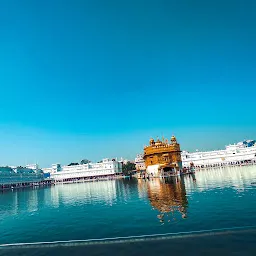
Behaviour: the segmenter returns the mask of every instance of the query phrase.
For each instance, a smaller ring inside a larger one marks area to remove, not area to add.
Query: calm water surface
[[[225,242],[220,249],[224,253],[229,253],[232,248],[237,254],[246,255],[252,255],[256,253],[255,246],[255,229],[247,230],[246,226],[256,226],[256,186],[252,183],[256,182],[256,165],[247,167],[233,167],[222,169],[215,169],[199,171],[193,176],[187,176],[181,179],[153,179],[148,181],[133,179],[116,180],[59,185],[45,188],[27,189],[16,191],[6,191],[0,194],[0,244],[13,243],[34,242],[100,238],[184,232],[239,227],[244,227],[245,233],[229,234],[211,237],[191,238],[173,242],[156,241],[138,246],[131,246],[136,250],[129,250],[119,245],[112,245],[108,248],[100,247],[106,253],[114,253],[117,249],[123,251],[122,255],[135,255],[141,253],[153,254],[155,248],[165,248],[166,254],[170,245],[178,253],[184,247],[184,243],[190,243],[191,250],[197,243],[201,246],[195,254],[201,254],[200,248],[203,250],[214,241],[218,244]],[[34,249],[29,251],[20,248],[5,251],[0,248],[0,253],[18,255],[44,255],[53,252],[46,249]],[[101,252],[90,251],[84,247],[80,247],[76,253],[80,254],[86,250],[91,254],[100,255],[105,254]],[[71,249],[55,248],[54,253],[59,253],[63,255]],[[213,246],[212,252],[219,247]],[[90,250],[94,250],[91,245]],[[154,248],[149,249],[155,244]]]

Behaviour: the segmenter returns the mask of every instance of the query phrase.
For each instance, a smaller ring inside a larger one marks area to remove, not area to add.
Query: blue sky
[[[8,0],[0,2],[0,91],[1,95],[0,108],[0,164],[16,165],[37,162],[42,166],[47,166],[54,162],[68,163],[86,158],[96,161],[104,157],[122,157],[132,158],[143,149],[143,145],[148,143],[149,137],[163,136],[170,138],[174,133],[184,150],[223,148],[225,144],[256,137],[255,103],[256,83],[256,28],[256,1],[148,1],[103,1],[54,0],[48,1],[22,1]]]

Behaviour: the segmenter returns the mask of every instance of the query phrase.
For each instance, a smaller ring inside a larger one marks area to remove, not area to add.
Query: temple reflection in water
[[[170,222],[180,216],[183,218],[187,218],[187,212],[188,202],[187,200],[185,186],[183,178],[171,177],[166,178],[155,178],[148,180],[138,180],[139,184],[139,190],[143,190],[143,189],[146,184],[148,198],[153,208],[159,211],[158,218],[162,223],[166,222]]]

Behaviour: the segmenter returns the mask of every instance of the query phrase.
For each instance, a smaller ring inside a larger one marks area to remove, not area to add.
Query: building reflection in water
[[[116,184],[115,180],[107,180],[109,181],[88,182],[73,184],[60,184],[53,187],[52,186],[50,190],[46,191],[47,193],[48,202],[51,206],[58,207],[62,204],[66,205],[89,204],[95,204],[103,202],[108,205],[112,205],[116,198]]]
[[[256,168],[255,166],[242,166],[244,167],[236,166],[231,166],[233,167],[216,168],[201,170],[196,171],[196,182],[195,184],[195,179],[191,175],[185,176],[186,189],[187,193],[192,193],[196,191],[204,191],[217,188],[220,189],[226,188],[228,187],[240,191],[251,185],[251,182],[254,180]]]
[[[158,218],[162,223],[166,222],[170,222],[176,219],[177,212],[183,218],[187,218],[187,211],[188,203],[186,195],[184,180],[183,178],[171,177],[166,178],[155,178],[147,181],[143,180],[139,181],[139,186],[141,189],[144,187],[141,183],[146,183],[147,189],[147,193],[149,201],[153,208],[159,211]]]
[[[99,204],[112,205],[116,199],[116,184],[115,180],[107,180],[109,181],[90,182],[71,184],[55,185],[57,186],[38,188],[29,188],[17,190],[2,192],[3,200],[1,197],[0,204],[0,219],[5,216],[16,215],[26,212],[30,213],[38,211],[42,208],[48,207],[51,208],[57,208],[61,205],[70,206],[92,204]]]

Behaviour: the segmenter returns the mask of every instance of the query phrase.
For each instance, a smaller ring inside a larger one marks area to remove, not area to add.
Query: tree
[[[81,160],[80,164],[87,164],[91,162],[91,161],[88,160],[88,159],[85,159]]]
[[[136,170],[136,165],[133,163],[129,161],[125,164],[123,164],[123,174],[127,176],[132,174],[133,171]]]
[[[73,163],[73,162],[67,165],[70,166],[79,165],[79,163]]]

